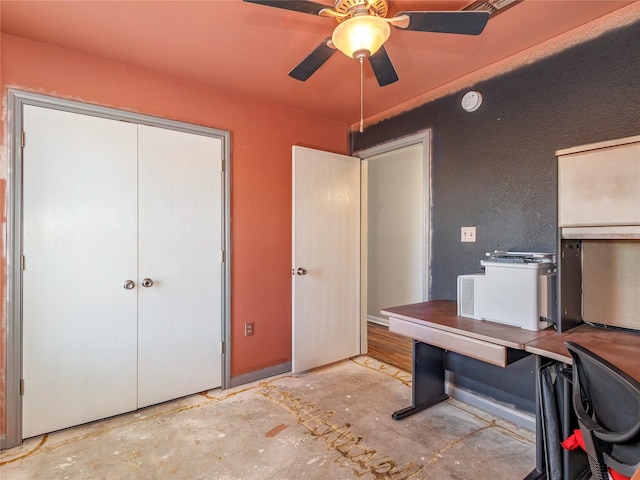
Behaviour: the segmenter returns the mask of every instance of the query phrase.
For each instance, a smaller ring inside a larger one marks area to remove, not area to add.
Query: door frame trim
[[[221,349],[222,389],[231,387],[230,362],[231,355],[230,347],[231,249],[231,217],[230,210],[231,188],[231,134],[227,131],[154,116],[13,89],[8,89],[8,125],[7,130],[8,142],[8,167],[6,201],[7,222],[6,285],[7,297],[6,309],[6,394],[5,414],[6,435],[0,439],[0,449],[10,448],[22,444],[22,398],[20,392],[20,381],[22,377],[22,277],[21,270],[23,209],[22,204],[23,191],[22,152],[23,106],[30,105],[121,121],[147,125],[220,139],[222,143],[223,177],[223,206],[222,245],[223,249],[222,290],[222,329],[221,336],[223,344]]]
[[[431,185],[431,130],[427,129],[412,135],[394,140],[365,149],[354,152],[353,155],[359,157],[362,162],[361,174],[362,182],[361,192],[362,196],[361,203],[361,319],[362,339],[361,346],[363,352],[367,351],[367,296],[368,292],[367,271],[367,261],[368,249],[367,244],[368,186],[367,182],[368,174],[368,159],[378,155],[391,152],[415,145],[421,145],[423,157],[423,206],[424,210],[423,229],[423,247],[427,253],[423,267],[423,277],[425,281],[423,287],[423,296],[425,301],[429,299],[431,288],[431,215],[432,196]]]

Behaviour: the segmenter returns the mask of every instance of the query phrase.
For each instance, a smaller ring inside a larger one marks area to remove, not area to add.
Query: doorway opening
[[[382,308],[425,301],[429,299],[430,273],[430,132],[426,131],[415,135],[387,143],[355,153],[362,159],[362,221],[361,317],[363,352],[367,346],[367,327],[369,322],[388,326],[388,319],[379,313]]]

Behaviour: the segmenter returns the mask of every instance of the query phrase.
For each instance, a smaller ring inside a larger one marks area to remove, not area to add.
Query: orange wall
[[[232,377],[291,361],[291,146],[295,144],[347,154],[349,125],[335,121],[316,117],[294,110],[222,93],[204,86],[179,81],[136,68],[2,34],[0,82],[3,109],[0,153],[6,158],[0,165],[0,193],[4,192],[6,173],[7,87],[113,107],[231,131],[231,230],[232,242],[231,361]],[[0,342],[0,422],[4,421],[4,396],[5,303],[1,303],[3,321]],[[245,322],[255,322],[255,336],[244,338],[243,327]],[[6,261],[6,248],[3,243],[0,260]],[[5,211],[6,200],[3,193],[1,211]],[[6,278],[1,276],[0,285],[5,290]],[[6,216],[2,215],[2,224],[6,229]],[[5,431],[2,423],[0,433]]]

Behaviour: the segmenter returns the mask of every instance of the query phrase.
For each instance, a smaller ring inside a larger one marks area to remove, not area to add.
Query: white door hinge
[[[21,148],[24,148],[26,144],[26,136],[25,131],[22,131],[21,134]]]
[[[221,350],[220,352],[223,356],[226,352],[225,351],[225,342],[221,342],[220,347],[222,348],[220,348]]]
[[[224,263],[225,261],[225,251],[220,251],[219,253],[220,263]]]
[[[23,396],[24,394],[25,383],[24,379],[20,379],[20,395]]]
[[[20,262],[20,267],[22,271],[25,271],[26,267],[26,260],[24,255],[21,255]]]

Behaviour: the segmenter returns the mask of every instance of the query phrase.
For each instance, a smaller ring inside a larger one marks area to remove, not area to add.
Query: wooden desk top
[[[531,353],[560,361],[571,365],[572,361],[570,354],[564,344],[565,341],[573,341],[583,346],[616,366],[640,382],[640,332],[635,333],[610,329],[598,328],[587,325],[581,325],[563,333],[555,333],[527,343],[525,350]]]
[[[515,349],[524,350],[527,343],[552,334],[555,330],[549,329],[538,331],[531,331],[508,325],[487,321],[483,321],[457,316],[457,310],[456,301],[436,300],[435,301],[425,302],[383,309],[380,313],[393,317],[454,333]]]
[[[563,333],[558,333],[552,328],[539,331],[531,331],[490,321],[480,321],[464,317],[457,316],[457,307],[454,301],[438,300],[382,309],[382,314],[457,334],[528,352],[569,364],[573,362],[563,342],[573,341],[582,345],[608,361],[640,382],[640,332],[636,333],[610,329],[598,328],[587,325],[581,325]]]

